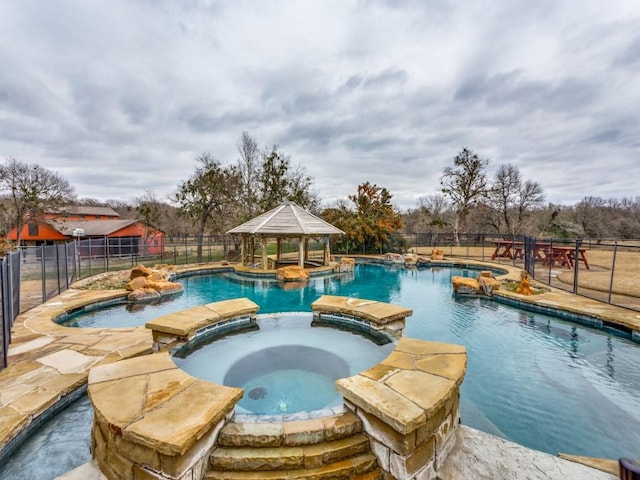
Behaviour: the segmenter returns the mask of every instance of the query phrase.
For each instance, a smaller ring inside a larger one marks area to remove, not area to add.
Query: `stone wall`
[[[438,471],[455,445],[455,431],[459,424],[459,387],[464,377],[467,357],[465,348],[460,346],[402,338],[393,353],[378,365],[357,375],[336,381],[337,389],[345,397],[345,406],[361,419],[365,433],[371,438],[371,446],[380,466],[386,473],[399,480],[436,480]]]
[[[177,367],[167,353],[160,353],[93,368],[90,373],[88,391],[94,410],[91,447],[93,457],[104,475],[110,480],[154,479],[171,480],[202,479],[208,466],[209,455],[215,444],[220,431],[233,414],[233,409],[242,396],[242,390],[218,385],[193,378]]]

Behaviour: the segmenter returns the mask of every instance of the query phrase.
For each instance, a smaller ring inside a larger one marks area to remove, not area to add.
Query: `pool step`
[[[313,480],[333,479],[382,480],[383,476],[371,451],[368,437],[362,433],[362,424],[356,416],[349,412],[327,418],[278,423],[229,423],[222,430],[218,438],[217,446],[210,455],[210,468],[205,477],[208,480],[243,480],[247,479],[286,480],[296,479]]]
[[[258,471],[265,470],[279,470],[318,467],[335,461],[340,460],[370,451],[369,440],[365,435],[360,433],[346,438],[310,445],[306,445],[295,447],[217,447],[210,456],[210,464],[213,469],[226,470]]]
[[[278,423],[239,423],[231,422],[223,428],[218,438],[218,445],[232,447],[272,447],[310,445],[325,441],[332,441],[362,432],[362,423],[353,413],[347,412],[342,414],[324,418]]]
[[[234,470],[209,470],[205,476],[206,480],[291,480],[295,479],[304,480],[381,480],[383,476],[377,465],[376,457],[370,453],[365,453],[324,465],[320,467],[279,470],[238,471]]]

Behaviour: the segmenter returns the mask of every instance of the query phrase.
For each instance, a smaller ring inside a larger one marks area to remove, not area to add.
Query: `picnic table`
[[[576,261],[576,248],[567,246],[555,246],[547,248],[544,263],[552,266],[557,263],[568,268],[573,268]],[[578,250],[578,256],[577,261],[583,263],[586,269],[590,269],[585,253],[586,249],[580,247]]]
[[[496,246],[491,258],[493,261],[497,258],[522,259],[524,258],[524,243],[520,242],[508,241],[493,241]]]
[[[567,268],[573,268],[576,261],[582,262],[586,269],[590,269],[586,254],[586,249],[581,247],[577,249],[578,253],[576,259],[576,248],[572,246],[556,246],[551,243],[545,242],[536,242],[535,249],[535,261],[547,265],[554,266],[556,263]],[[495,249],[490,259],[494,260],[497,258],[508,258],[513,260],[524,259],[524,243],[511,241],[494,241]]]

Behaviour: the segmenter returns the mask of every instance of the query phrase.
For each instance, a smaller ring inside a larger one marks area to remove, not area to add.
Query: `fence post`
[[[575,243],[574,258],[574,266],[573,291],[574,295],[578,293],[578,288],[579,266],[579,249],[581,245],[581,240],[577,238]]]
[[[59,266],[60,266],[59,252],[58,245],[53,245],[54,251],[54,257],[56,269],[57,285],[57,289],[59,295],[61,292],[61,281],[60,270]]]
[[[73,270],[73,281],[75,281],[79,280],[79,267],[80,269],[79,260],[80,262],[79,256],[78,243],[75,239],[72,245]]]
[[[44,245],[41,245],[41,270],[42,292],[42,303],[45,303],[47,299],[46,286],[46,277],[45,254],[45,250]]]
[[[89,277],[92,276],[92,251],[91,238],[88,239],[89,249],[89,258],[88,256],[89,262]]]
[[[105,267],[105,271],[108,272],[109,270],[109,239],[105,234],[104,239],[104,261],[103,263]]]
[[[614,250],[612,264],[610,280],[608,294],[608,299],[606,303],[611,304],[612,291],[613,287],[614,277],[615,267],[617,252],[617,240],[615,240],[614,243]]]
[[[550,240],[549,250],[547,255],[548,261],[548,285],[551,285],[551,275],[552,267],[554,262],[553,255],[553,239]]]
[[[2,368],[6,368],[8,365],[8,348],[10,341],[11,325],[10,314],[8,310],[10,302],[9,303],[10,296],[8,291],[9,283],[7,271],[8,258],[6,257],[0,260],[0,286],[2,297],[2,344]]]
[[[69,290],[69,276],[68,261],[68,257],[67,246],[65,243],[64,248],[64,264],[65,284],[65,290]]]

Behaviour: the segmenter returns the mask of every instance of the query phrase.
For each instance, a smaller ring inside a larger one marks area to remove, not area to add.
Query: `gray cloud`
[[[193,171],[196,156],[206,150],[225,163],[237,160],[237,141],[242,131],[248,131],[263,145],[276,144],[312,175],[321,197],[328,202],[354,193],[358,184],[368,180],[388,188],[401,208],[413,207],[417,197],[438,191],[441,171],[464,146],[491,160],[490,173],[502,163],[515,163],[525,177],[543,185],[548,201],[574,203],[586,195],[609,197],[637,196],[637,187],[628,172],[635,171],[640,143],[640,120],[635,109],[640,102],[640,3],[628,0],[603,5],[595,0],[556,2],[423,2],[418,0],[345,2],[339,0],[269,3],[246,0],[233,2],[63,0],[59,2],[22,1],[0,3],[0,158],[13,157],[59,171],[73,183],[81,196],[96,198],[132,198],[148,189],[167,196]]]

